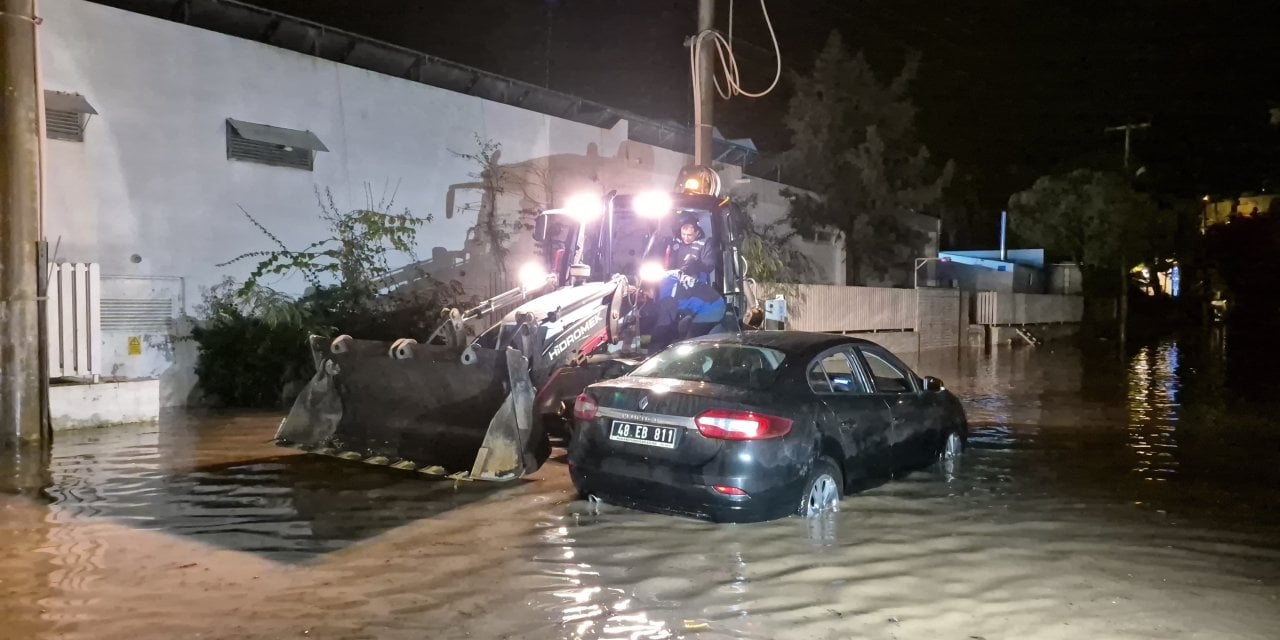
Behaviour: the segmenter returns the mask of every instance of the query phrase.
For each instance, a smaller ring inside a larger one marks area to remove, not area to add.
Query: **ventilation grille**
[[[101,302],[101,330],[106,331],[120,331],[144,334],[170,334],[173,315],[173,301],[167,300],[104,298]]]
[[[84,133],[83,118],[82,114],[76,112],[46,109],[46,138],[53,139],[78,142],[83,142]]]
[[[252,162],[276,166],[301,169],[311,171],[313,167],[313,150],[301,148],[294,148],[248,139],[240,136],[231,126],[227,126],[227,153],[229,159]]]

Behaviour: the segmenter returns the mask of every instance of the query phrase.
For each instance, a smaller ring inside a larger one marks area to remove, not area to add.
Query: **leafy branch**
[[[767,224],[758,224],[749,212],[756,207],[758,199],[755,193],[746,197],[736,199],[737,209],[735,225],[741,232],[740,251],[748,266],[747,276],[758,282],[761,298],[780,294],[799,303],[803,297],[799,284],[811,278],[817,271],[813,259],[790,241],[799,235],[785,219]]]
[[[283,277],[298,273],[316,290],[323,289],[326,282],[335,283],[346,294],[342,304],[356,310],[374,305],[384,277],[391,271],[388,261],[389,253],[400,253],[413,257],[418,227],[432,220],[432,216],[418,217],[405,210],[401,213],[387,213],[394,205],[394,193],[385,191],[375,203],[371,189],[366,185],[367,208],[347,211],[338,208],[329,189],[315,191],[320,210],[319,218],[326,224],[330,237],[312,242],[299,250],[291,249],[248,211],[240,207],[247,219],[280,249],[245,253],[217,265],[223,267],[247,260],[257,260],[252,271],[237,292],[248,299],[261,289],[271,289],[262,283],[268,276]]]

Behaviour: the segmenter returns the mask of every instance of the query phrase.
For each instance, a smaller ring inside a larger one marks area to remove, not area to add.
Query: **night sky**
[[[883,78],[895,74],[908,47],[923,52],[923,68],[914,90],[922,139],[939,158],[955,158],[962,174],[971,175],[983,205],[998,209],[1009,196],[1046,172],[1102,162],[1120,163],[1122,135],[1102,133],[1105,126],[1151,120],[1153,128],[1134,134],[1134,157],[1166,191],[1185,193],[1256,191],[1280,173],[1280,136],[1269,123],[1269,107],[1280,107],[1280,6],[1276,0],[1114,0],[1101,2],[1009,0],[819,0],[787,2],[770,2],[787,71],[804,73],[833,27],[840,30],[848,47],[864,50]],[[696,0],[362,0],[251,0],[251,3],[331,25],[653,117],[689,122],[691,115],[687,52],[681,42],[695,27]],[[789,136],[779,123],[790,89],[787,83],[765,100],[738,99],[718,107],[717,124],[728,137],[752,137],[765,152],[785,149]],[[736,0],[735,43],[748,90],[766,85],[773,71],[772,52],[756,1]],[[729,0],[718,0],[719,26],[727,29]]]

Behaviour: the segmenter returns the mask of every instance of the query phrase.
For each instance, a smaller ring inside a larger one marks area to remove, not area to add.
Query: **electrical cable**
[[[762,13],[774,47],[776,67],[774,79],[766,89],[757,92],[747,91],[742,87],[738,63],[732,49],[732,39],[734,10],[732,0],[730,5],[728,38],[713,30],[706,30],[696,34],[690,47],[690,60],[694,99],[695,121],[701,122],[701,113],[700,99],[702,84],[706,80],[698,74],[697,61],[702,50],[709,40],[715,45],[717,58],[725,77],[724,87],[720,84],[720,79],[713,70],[712,79],[721,98],[727,100],[737,95],[755,98],[763,97],[771,92],[781,80],[782,61],[779,43],[764,0],[760,1]]]

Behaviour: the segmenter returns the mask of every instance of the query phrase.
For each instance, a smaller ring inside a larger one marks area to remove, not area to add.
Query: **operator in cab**
[[[672,246],[668,268],[678,270],[685,275],[691,276],[700,281],[709,283],[715,262],[711,245],[704,236],[695,216],[690,215],[682,219],[676,242]]]
[[[677,292],[677,285],[681,279],[690,278],[698,282],[709,284],[715,267],[714,253],[694,215],[687,215],[681,219],[677,234],[667,252],[667,262],[668,276],[659,286],[658,299],[672,298]]]
[[[690,275],[681,275],[675,283],[674,296],[659,298],[656,303],[656,317],[649,348],[649,354],[656,353],[678,340],[707,334],[723,320],[727,308],[723,296],[709,283],[699,281]]]

